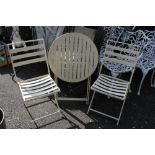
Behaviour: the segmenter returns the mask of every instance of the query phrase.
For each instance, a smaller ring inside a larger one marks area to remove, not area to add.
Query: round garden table
[[[97,66],[98,62],[98,52],[96,47],[92,40],[86,36],[82,34],[78,33],[66,33],[55,40],[51,46],[49,50],[48,56],[48,60],[50,68],[57,78],[58,78],[64,81],[72,83],[76,82],[80,82],[84,80],[88,79],[87,88],[87,97],[83,99],[84,98],[71,98],[66,100],[84,100],[88,101],[89,96],[90,84],[90,78]],[[63,100],[65,100],[64,97]]]

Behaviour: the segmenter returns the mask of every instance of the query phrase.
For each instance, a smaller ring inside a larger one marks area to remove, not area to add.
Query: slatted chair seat
[[[129,84],[129,82],[124,80],[118,79],[114,77],[105,75],[104,74],[100,74],[100,75],[91,87],[91,89],[95,91],[112,97],[122,100],[124,100],[126,95]]]
[[[37,98],[41,96],[41,97],[45,96],[49,96],[51,93],[51,95],[60,91],[60,90],[56,84],[53,80],[49,75],[45,75],[47,76],[43,76],[27,80],[18,82],[23,98],[24,102],[25,101]]]

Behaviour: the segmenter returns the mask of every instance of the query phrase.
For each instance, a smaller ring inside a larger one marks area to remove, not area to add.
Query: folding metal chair
[[[24,99],[24,104],[27,109],[28,110],[28,108],[25,104],[25,101],[33,100],[36,99],[53,95],[55,96],[55,103],[57,106],[58,110],[55,112],[42,117],[33,119],[29,111],[28,111],[36,126],[38,127],[36,123],[37,120],[41,119],[56,113],[59,112],[60,112],[60,110],[56,97],[56,92],[57,94],[60,90],[59,88],[52,78],[51,79],[49,68],[47,61],[46,51],[44,41],[43,39],[40,39],[36,40],[22,41],[26,46],[18,48],[12,48],[12,43],[10,44],[8,44],[8,48],[10,55],[12,65],[16,80],[19,86],[22,95],[23,101]],[[44,75],[26,79],[27,80],[22,80],[17,78],[16,73],[16,68],[22,66],[24,66],[30,64],[39,63],[41,62],[45,62],[47,66],[47,74],[44,74]],[[14,42],[13,45],[19,44],[19,42]]]
[[[92,111],[98,113],[111,118],[117,120],[117,124],[118,126],[121,116],[124,106],[128,92],[130,85],[134,72],[137,61],[140,55],[141,48],[139,46],[125,43],[108,40],[106,45],[104,54],[103,58],[105,62],[112,63],[118,63],[132,68],[131,71],[130,78],[126,79],[118,78],[111,76],[112,75],[101,74],[101,70],[100,68],[100,73],[98,78],[97,79],[91,87],[91,90],[93,90],[93,94],[87,113],[88,115],[89,111]],[[119,115],[119,117],[115,117],[110,115],[96,110],[91,107],[96,92],[102,94],[106,95],[110,97],[118,99],[123,101]]]

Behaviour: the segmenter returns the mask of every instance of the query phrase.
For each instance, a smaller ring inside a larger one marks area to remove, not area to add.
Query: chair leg
[[[31,120],[35,120],[34,119],[26,105],[25,102],[23,104],[26,110],[31,118]],[[38,130],[38,128],[39,128],[36,121],[33,121],[33,122]]]
[[[54,74],[54,80],[58,86],[58,79]],[[58,101],[58,93],[54,94],[56,95],[55,97]]]
[[[55,100],[56,106],[57,104],[58,109],[60,109],[57,99],[57,94],[54,94]]]
[[[58,99],[57,101],[58,97],[57,94],[54,94],[55,99],[55,103],[57,106],[59,113],[60,113],[60,117],[62,117],[61,111],[58,103]]]
[[[155,87],[155,80],[153,80],[155,72],[155,70],[154,68],[151,76],[151,87]]]
[[[55,95],[54,93],[55,102],[58,108],[59,109],[60,109],[58,103],[57,99],[58,101],[58,93],[56,93]],[[54,80],[58,86],[58,79],[55,75],[54,73]]]
[[[98,75],[101,74],[103,65],[101,63],[99,67]]]
[[[115,118],[117,120],[117,126],[119,125],[120,119],[123,111],[123,108],[124,108],[125,103],[126,99],[124,100],[120,111],[118,119]],[[89,112],[96,92],[94,91],[92,96],[92,99],[91,98],[90,104],[87,111],[87,115]],[[109,115],[108,115],[109,118]],[[112,118],[112,115],[111,118]],[[106,115],[107,116],[107,115]],[[113,118],[114,118],[114,117]]]
[[[16,83],[17,83],[17,81],[14,73],[13,75],[12,73],[11,78],[12,76],[12,81]]]
[[[86,104],[88,105],[89,104],[89,100],[90,88],[91,81],[91,77],[88,78],[87,87],[87,98],[86,96],[87,99]]]
[[[125,104],[126,98],[123,102],[120,113],[118,118],[117,125],[118,127],[120,120],[123,110]]]
[[[88,108],[87,113],[88,114],[92,104],[94,97],[94,96],[96,92],[94,90],[92,97],[92,98],[90,102],[90,104]]]
[[[129,86],[129,93],[132,93],[131,86]]]
[[[137,94],[139,97],[140,95],[140,93],[143,82],[147,73],[143,73],[143,74],[139,87]]]

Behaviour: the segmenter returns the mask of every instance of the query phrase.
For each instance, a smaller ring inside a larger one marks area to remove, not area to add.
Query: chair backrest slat
[[[115,58],[113,58],[105,57],[104,60],[112,63],[116,63],[125,65],[130,67],[134,67],[135,66],[135,62],[134,65],[132,62],[128,62],[123,60],[119,60]]]
[[[41,56],[39,57],[44,56],[45,52],[44,50],[41,51],[29,53],[18,55],[12,56],[12,60],[19,60],[25,58],[27,58],[35,56]]]
[[[129,55],[125,55],[121,53],[115,53],[111,51],[109,51],[104,55],[111,57],[118,57],[118,59],[121,58],[119,59],[124,59],[128,61],[135,61],[138,59],[136,57]]]
[[[112,50],[116,50],[125,52],[131,55],[132,54],[133,54],[137,56],[139,55],[139,51],[133,49],[132,51],[132,49],[128,49],[116,46],[108,45],[106,45],[106,49],[110,48]]]
[[[36,58],[31,60],[27,60],[19,62],[14,63],[14,67],[17,67],[30,64],[40,62],[47,60],[43,57],[44,58]]]
[[[136,64],[139,56],[140,56],[140,48],[141,50],[140,46],[129,44],[121,42],[117,42],[109,40],[108,41],[105,49],[104,58],[103,56],[104,61],[110,62],[111,63],[115,63],[128,66],[129,67],[135,67]]]
[[[9,52],[12,54],[13,54],[25,51],[34,50],[40,49],[44,49],[44,45],[43,44],[39,45],[35,45],[23,47],[17,48],[11,50],[11,48]]]

